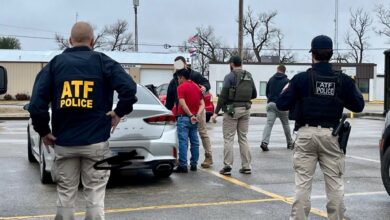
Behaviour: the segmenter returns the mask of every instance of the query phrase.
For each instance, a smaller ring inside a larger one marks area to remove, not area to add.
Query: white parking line
[[[27,140],[13,139],[0,139],[0,143],[14,143],[12,144],[19,143],[27,143]]]
[[[345,157],[359,160],[371,161],[369,162],[381,163],[379,162],[381,161],[372,159],[361,157],[348,155]]]
[[[387,195],[387,192],[385,191],[378,191],[376,192],[365,192],[349,193],[343,195],[346,197],[355,196],[359,196],[376,195]],[[326,197],[326,195],[319,195],[315,196],[311,196],[311,199],[325,199]]]
[[[22,134],[26,134],[27,136],[27,132],[25,131],[10,131],[8,132],[0,132],[0,135],[13,135]]]

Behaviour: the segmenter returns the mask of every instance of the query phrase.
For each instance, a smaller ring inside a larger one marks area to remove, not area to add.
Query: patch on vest
[[[336,83],[334,82],[326,82],[316,81],[316,85],[315,92],[316,95],[329,96],[333,96],[335,95]]]

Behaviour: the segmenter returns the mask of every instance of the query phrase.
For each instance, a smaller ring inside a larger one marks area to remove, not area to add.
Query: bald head
[[[86,22],[81,22],[83,21],[79,22],[78,22],[73,25],[71,32],[70,42],[72,46],[88,46],[92,47],[93,43],[94,36],[93,35],[93,30],[90,24]]]

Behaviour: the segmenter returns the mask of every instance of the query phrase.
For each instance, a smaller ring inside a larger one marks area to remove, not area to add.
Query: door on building
[[[359,78],[361,79],[356,79],[355,81],[362,94],[365,101],[368,101],[369,99],[369,79]]]
[[[165,83],[169,83],[173,76],[172,70],[152,69],[142,69],[140,73],[140,84],[143,85],[154,84],[152,85],[158,86]]]

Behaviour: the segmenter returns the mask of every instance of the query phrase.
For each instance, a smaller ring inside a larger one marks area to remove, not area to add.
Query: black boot
[[[268,144],[264,142],[262,142],[260,146],[260,148],[264,151],[269,151]]]

